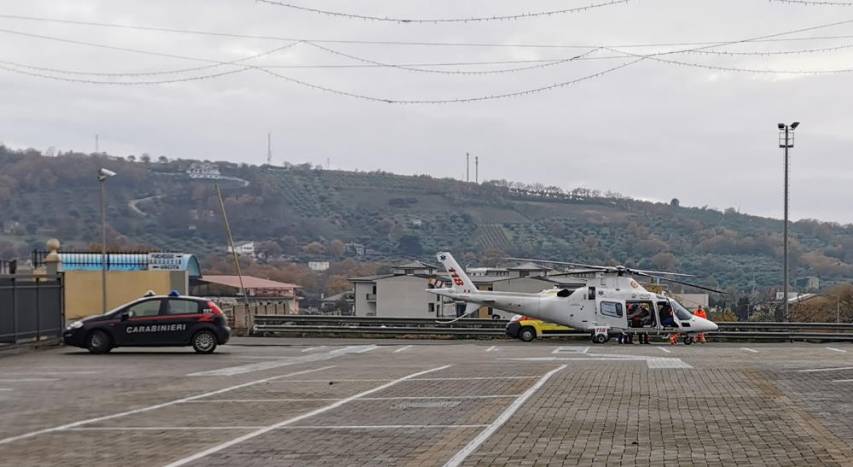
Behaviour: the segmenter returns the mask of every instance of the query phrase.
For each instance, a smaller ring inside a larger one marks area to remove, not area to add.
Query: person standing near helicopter
[[[703,308],[700,305],[693,314],[693,315],[703,319],[707,319],[707,314]],[[702,343],[707,343],[704,331],[703,333],[697,333],[697,342]]]

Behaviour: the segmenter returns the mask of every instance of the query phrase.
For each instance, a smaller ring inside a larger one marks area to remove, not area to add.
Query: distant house
[[[796,279],[795,284],[799,290],[811,292],[820,289],[820,278],[813,276],[807,276]]]
[[[309,269],[315,272],[320,272],[327,271],[330,267],[330,262],[326,261],[309,261],[308,264]]]
[[[350,242],[345,244],[345,251],[351,253],[356,256],[364,256],[366,253],[366,247],[362,244],[354,242]]]
[[[245,242],[239,242],[235,244],[233,248],[229,245],[227,248],[228,253],[232,253],[236,252],[237,255],[250,257],[253,258],[255,257],[255,242],[251,241]]]
[[[216,164],[196,161],[192,163],[186,172],[190,178],[197,179],[218,179],[222,177],[221,173]]]
[[[258,302],[277,303],[284,304],[288,314],[299,314],[299,300],[296,292],[302,287],[295,284],[281,282],[250,276],[242,276],[242,283],[240,276],[230,275],[205,275],[192,281],[191,286],[191,294],[216,299],[244,299],[240,293],[241,284],[249,301]]]

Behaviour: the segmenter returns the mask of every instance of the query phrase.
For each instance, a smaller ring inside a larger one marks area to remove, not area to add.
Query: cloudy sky
[[[782,156],[777,144],[776,122],[801,120],[792,157],[792,216],[849,223],[853,159],[853,71],[853,30],[853,7],[800,5],[768,0],[634,0],[581,12],[517,20],[433,24],[380,22],[317,14],[253,0],[65,0],[33,0],[0,3],[0,140],[8,146],[94,151],[94,134],[100,134],[101,150],[120,155],[142,154],[262,163],[266,157],[266,132],[273,134],[274,162],[308,162],[340,168],[464,178],[465,152],[480,156],[481,179],[504,179],[616,191],[638,198],[667,201],[675,196],[688,205],[737,209],[754,214],[782,217]],[[572,8],[608,0],[413,0],[401,1],[287,0],[297,5],[370,16],[408,18],[467,18]],[[577,81],[573,84],[520,96],[461,103],[405,104],[377,102],[320,90],[314,86],[385,100],[436,101],[494,96]],[[237,36],[192,34],[27,20],[16,16],[227,33]],[[735,42],[847,20],[851,22],[755,42]],[[806,74],[789,71],[833,71],[837,73]]]

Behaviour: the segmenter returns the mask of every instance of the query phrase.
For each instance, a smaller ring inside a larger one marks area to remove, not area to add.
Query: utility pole
[[[98,154],[100,153],[99,146],[99,135],[97,134],[95,134],[95,153]]]
[[[479,157],[477,156],[475,156],[475,183],[479,184]]]
[[[267,165],[271,165],[272,164],[272,160],[271,139],[271,133],[268,133],[268,138],[267,159]]]
[[[469,182],[470,180],[470,154],[466,152],[466,180],[464,181]]]
[[[100,205],[101,227],[101,282],[102,313],[106,315],[107,309],[107,268],[106,237],[106,213],[105,184],[107,179],[116,175],[116,173],[102,167],[98,172],[98,180],[100,187]]]
[[[799,126],[799,122],[793,122],[791,125],[780,123],[777,126],[779,130],[779,147],[784,149],[784,209],[783,248],[784,252],[783,269],[783,289],[784,311],[784,320],[789,322],[789,305],[788,301],[789,285],[789,268],[788,245],[789,202],[789,149],[794,147],[793,131]]]
[[[240,269],[239,257],[234,244],[233,238],[224,203],[224,201],[220,187],[217,182],[215,186],[220,207],[223,218],[227,242],[232,253],[236,271],[238,276],[240,287],[240,294],[242,294],[248,311],[250,304],[249,299],[244,284],[241,268]]]

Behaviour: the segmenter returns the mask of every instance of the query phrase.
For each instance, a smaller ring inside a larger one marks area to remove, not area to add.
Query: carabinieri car
[[[218,345],[225,344],[230,336],[230,330],[222,310],[213,302],[203,298],[177,295],[163,296],[155,296],[144,297],[121,306],[114,310],[102,315],[89,317],[70,323],[63,334],[65,344],[88,349],[92,353],[106,353],[115,347],[132,346],[192,346],[198,353],[212,353]]]

